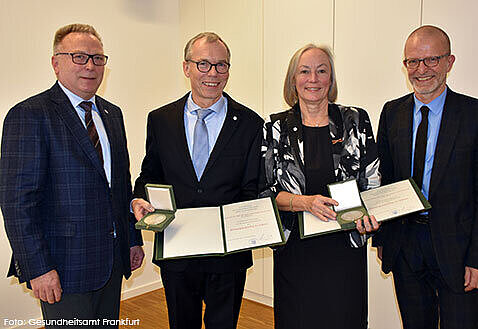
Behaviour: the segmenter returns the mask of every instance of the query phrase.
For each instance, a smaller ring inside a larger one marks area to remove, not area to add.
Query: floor
[[[168,318],[165,298],[163,289],[159,289],[154,291],[126,300],[121,303],[120,319],[124,320],[125,324],[120,326],[121,329],[136,329],[140,328],[157,329],[168,329]],[[238,329],[273,329],[273,308],[245,299],[243,299],[241,310],[238,323]],[[139,325],[137,320],[139,318]]]

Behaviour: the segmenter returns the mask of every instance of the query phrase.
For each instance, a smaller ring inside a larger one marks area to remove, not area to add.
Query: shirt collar
[[[216,114],[217,114],[223,111],[224,111],[225,105],[225,97],[222,95],[218,100],[211,106],[207,108],[211,110]],[[195,113],[193,112],[197,110],[202,108],[194,102],[192,98],[192,93],[190,93],[187,100],[186,110],[190,113]]]
[[[81,102],[85,101],[85,100],[79,96],[75,94],[68,89],[64,86],[62,84],[59,80],[58,83],[60,87],[65,93],[70,101],[74,108],[77,108]],[[94,110],[96,110],[95,96],[93,96],[93,97],[86,101],[89,101],[93,103],[94,104],[93,109]]]
[[[444,91],[437,97],[433,100],[430,103],[426,104],[417,99],[417,98],[414,93],[415,111],[414,109],[415,115],[419,112],[421,107],[423,106],[427,106],[432,113],[436,115],[437,114],[438,114],[443,110],[445,102],[447,91],[447,86],[446,86]]]

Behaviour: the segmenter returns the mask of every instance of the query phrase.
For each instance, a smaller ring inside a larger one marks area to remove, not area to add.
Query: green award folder
[[[280,245],[286,243],[280,219],[275,202],[272,198],[262,198],[254,200],[240,202],[214,207],[208,207],[177,209],[175,220],[155,239],[154,256],[155,260],[177,258],[211,256],[223,256],[227,254],[269,246]]]
[[[357,184],[355,180],[349,180],[328,185],[331,198],[339,202],[339,206],[333,208],[337,215],[337,221],[332,220],[327,222],[321,220],[310,213],[304,212],[299,214],[299,228],[301,238],[304,238],[337,231],[354,229],[356,225],[356,221],[362,219],[363,216],[367,216],[374,215],[378,222],[390,220],[398,217],[417,212],[427,211],[432,207],[423,195],[412,178],[375,188],[367,191],[359,192]]]
[[[135,225],[136,229],[149,230],[158,232],[162,232],[175,218],[176,206],[172,185],[146,184],[145,187],[147,196],[150,203],[155,208],[154,212],[149,213],[136,223]]]
[[[342,230],[352,229],[356,227],[356,221],[362,219],[366,214],[368,217],[368,213],[362,203],[356,180],[352,179],[327,185],[331,198],[339,202],[339,205],[333,207],[337,215],[336,219]]]

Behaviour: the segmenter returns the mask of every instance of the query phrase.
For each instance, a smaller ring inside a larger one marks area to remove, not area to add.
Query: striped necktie
[[[89,137],[92,142],[93,145],[98,154],[101,163],[103,166],[103,157],[101,145],[99,138],[99,136],[92,117],[92,102],[86,101],[84,101],[79,104],[80,107],[84,109],[85,113],[85,121],[88,134]]]

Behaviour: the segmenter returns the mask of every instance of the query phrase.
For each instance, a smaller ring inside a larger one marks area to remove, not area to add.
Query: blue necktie
[[[194,140],[192,156],[193,163],[198,180],[200,179],[205,168],[209,157],[209,144],[207,127],[205,123],[205,118],[213,111],[209,109],[199,109],[195,111],[197,114],[197,118],[194,129]]]

